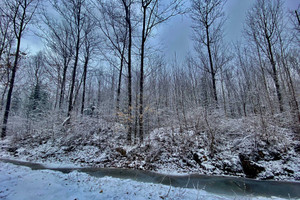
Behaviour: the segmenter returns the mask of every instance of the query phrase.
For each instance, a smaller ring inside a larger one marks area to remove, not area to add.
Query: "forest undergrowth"
[[[203,110],[199,109],[186,114],[186,124],[169,117],[161,121],[162,127],[155,127],[146,134],[143,144],[127,144],[127,132],[126,125],[116,122],[111,117],[81,116],[73,117],[69,124],[64,124],[64,119],[53,113],[39,121],[26,120],[20,117],[11,117],[9,135],[6,139],[1,141],[1,157],[28,161],[33,162],[68,164],[80,166],[124,168],[130,168],[155,171],[166,173],[195,173],[213,175],[224,175],[263,179],[288,180],[300,180],[300,143],[296,136],[296,130],[290,122],[281,116],[249,116],[237,119],[227,117],[217,112],[206,114]]]

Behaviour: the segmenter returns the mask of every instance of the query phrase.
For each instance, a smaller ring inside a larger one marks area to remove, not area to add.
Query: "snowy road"
[[[192,189],[176,188],[159,184],[144,183],[126,179],[120,179],[108,177],[100,178],[96,178],[76,171],[66,174],[49,170],[32,170],[29,168],[0,162],[0,199],[17,200],[40,200],[61,200],[83,200],[87,199],[92,200],[101,199],[114,199],[118,200],[123,199],[174,199],[212,199],[271,199],[269,198],[255,197],[242,197],[238,196],[234,197],[227,197],[215,195],[202,190]],[[279,199],[277,198],[271,198],[272,199]]]

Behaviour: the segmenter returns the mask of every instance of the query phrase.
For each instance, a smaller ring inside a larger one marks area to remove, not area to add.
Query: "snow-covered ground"
[[[90,200],[97,199],[117,199],[115,200],[128,199],[132,200],[139,199],[153,199],[157,200],[162,199],[200,199],[210,200],[231,199],[280,199],[278,198],[251,197],[233,196],[222,196],[206,192],[206,191],[194,189],[177,188],[159,184],[155,184],[139,182],[127,179],[121,179],[109,177],[97,178],[76,171],[66,174],[59,172],[48,170],[34,170],[34,171],[27,167],[18,166],[11,164],[0,162],[0,199],[15,200],[49,200],[61,200],[82,200],[86,199]]]
[[[198,174],[245,177],[259,179],[295,181],[300,181],[300,143],[292,129],[287,125],[278,122],[279,118],[268,120],[267,126],[261,127],[259,120],[256,116],[239,119],[211,117],[210,121],[219,123],[211,123],[208,129],[204,122],[186,127],[186,131],[174,126],[157,128],[146,134],[143,144],[133,145],[127,145],[127,132],[125,126],[116,122],[110,122],[100,118],[80,117],[75,119],[66,127],[49,123],[53,127],[46,127],[37,123],[31,131],[27,130],[25,125],[20,128],[14,127],[5,139],[0,141],[0,158],[5,158],[24,161],[42,163],[54,167],[66,166],[71,167],[127,168],[159,172],[166,174]],[[215,136],[212,142],[212,132]]]

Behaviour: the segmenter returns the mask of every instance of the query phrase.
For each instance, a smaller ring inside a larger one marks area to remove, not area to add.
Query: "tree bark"
[[[75,83],[77,67],[78,63],[79,52],[80,48],[80,32],[81,16],[81,4],[79,3],[80,5],[76,5],[78,6],[78,9],[76,15],[77,20],[76,27],[77,30],[76,31],[77,36],[76,39],[75,58],[73,70],[72,75],[72,80],[71,84],[69,100],[68,113],[68,117],[70,116],[73,109],[73,96]]]
[[[146,38],[145,38],[146,20],[146,11],[147,7],[143,6],[143,22],[142,35],[141,52],[141,57],[140,74],[140,90],[139,107],[139,131],[140,143],[144,142],[143,141],[143,98],[144,72],[144,58],[145,44]]]
[[[20,49],[21,39],[23,29],[23,25],[25,16],[25,12],[24,11],[22,18],[20,26],[20,29],[17,38],[17,48],[15,53],[15,57],[14,64],[12,69],[12,73],[11,78],[9,84],[9,88],[7,96],[6,105],[4,114],[2,127],[1,138],[4,138],[6,135],[7,125],[10,109],[12,94],[14,86],[15,77],[17,69],[18,62]]]
[[[262,75],[263,83],[266,93],[269,105],[271,110],[271,114],[274,115],[274,110],[273,105],[271,101],[271,98],[270,97],[268,88],[266,79],[265,74],[265,73],[262,62],[261,54],[259,50],[259,47],[256,41],[256,48],[258,56],[260,69],[261,69]]]
[[[207,44],[207,48],[209,56],[210,68],[210,72],[212,80],[213,93],[213,97],[215,102],[216,108],[218,104],[218,101],[216,88],[216,84],[215,71],[213,64],[213,62],[212,57],[210,44],[211,40],[210,42],[209,32],[208,28],[209,28],[207,24],[206,26],[206,34]]]
[[[17,44],[17,48],[16,52],[14,65],[12,70],[12,74],[9,85],[9,89],[8,91],[6,105],[3,120],[2,131],[1,136],[3,139],[6,135],[7,125],[10,109],[11,99],[14,86],[15,77],[17,69],[18,60],[19,58],[19,54],[21,38],[19,36]]]
[[[62,79],[60,92],[59,103],[59,108],[61,111],[62,107],[62,106],[64,98],[65,90],[66,76],[68,65],[66,63],[66,61],[65,61],[63,69]]]
[[[280,88],[278,77],[276,66],[276,63],[274,59],[272,47],[271,42],[269,37],[266,37],[268,43],[269,57],[272,68],[273,73],[272,77],[275,83],[276,92],[279,104],[279,108],[280,112],[283,112],[283,106],[282,97],[281,93]]]
[[[128,35],[128,86],[128,106],[127,110],[128,114],[128,124],[127,140],[128,144],[131,144],[132,130],[132,84],[131,65],[131,57],[132,39],[132,31],[131,22],[130,9],[131,3],[130,1],[128,5],[126,1],[127,0],[122,0],[125,9],[126,15],[126,19],[129,37]]]
[[[82,97],[81,110],[81,114],[83,114],[85,101],[86,85],[87,70],[89,58],[89,56],[86,56],[85,59],[83,73],[83,88]]]
[[[117,96],[116,108],[117,116],[120,110],[120,98],[121,90],[122,78],[123,64],[124,60],[123,62],[124,58],[124,52],[125,44],[122,52],[120,63],[121,61],[120,66],[118,81]]]

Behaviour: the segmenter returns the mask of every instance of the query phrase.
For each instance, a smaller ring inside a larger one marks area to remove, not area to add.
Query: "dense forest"
[[[300,91],[300,5],[293,10],[287,9],[283,0],[255,0],[246,14],[241,41],[237,42],[225,40],[226,13],[224,8],[228,2],[221,0],[83,0],[1,0],[0,7],[0,98],[1,122],[1,152],[8,157],[18,157],[25,160],[63,162],[105,167],[121,167],[154,170],[234,175],[265,179],[300,179],[299,161],[300,147],[300,113],[299,109]],[[187,18],[190,23],[189,32],[192,45],[184,57],[175,53],[172,57],[166,55],[161,44],[156,39],[159,30],[171,20],[180,16]],[[44,45],[41,51],[33,53],[21,45],[27,34],[34,34]]]

